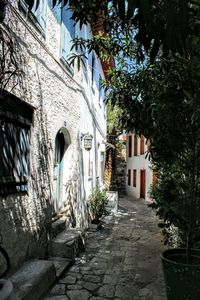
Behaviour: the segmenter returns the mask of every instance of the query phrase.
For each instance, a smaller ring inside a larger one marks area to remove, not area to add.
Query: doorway
[[[146,181],[146,170],[141,170],[140,173],[140,198],[141,198],[145,199],[145,195],[146,189],[145,191]]]
[[[54,214],[56,214],[58,212],[62,205],[63,191],[63,164],[64,166],[63,160],[65,149],[65,140],[64,135],[61,130],[57,133],[55,141],[55,147],[54,166],[54,172],[53,176],[54,186],[54,205],[53,210],[54,208]]]

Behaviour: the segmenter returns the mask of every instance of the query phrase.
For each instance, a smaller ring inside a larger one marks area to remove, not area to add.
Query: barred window
[[[24,102],[21,101],[17,98],[6,93],[4,93],[4,97],[0,96],[0,194],[7,194],[19,192],[26,192],[28,188],[27,185],[29,173],[30,153],[30,130],[32,121],[32,117],[33,109]]]

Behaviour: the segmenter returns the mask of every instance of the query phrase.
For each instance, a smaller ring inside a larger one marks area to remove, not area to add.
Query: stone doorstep
[[[56,256],[73,259],[78,255],[84,246],[84,236],[81,230],[77,229],[67,229],[60,233],[54,238],[49,242],[49,252],[51,256]]]
[[[49,261],[53,262],[54,265],[56,270],[56,280],[57,280],[61,277],[63,273],[71,267],[74,262],[74,260],[60,257],[49,257],[48,260]]]
[[[51,237],[53,238],[66,229],[66,219],[59,219],[54,222],[52,224]]]
[[[30,260],[23,264],[21,268],[9,278],[13,285],[14,300],[37,300],[41,298],[50,288],[56,279],[56,270],[53,262],[44,260]]]

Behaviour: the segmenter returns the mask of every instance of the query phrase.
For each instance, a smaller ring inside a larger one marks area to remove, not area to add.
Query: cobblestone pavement
[[[153,213],[151,208],[148,208],[145,201],[141,199],[136,199],[129,197],[120,198],[119,212],[113,217],[107,217],[106,222],[103,229],[92,233],[88,233],[88,237],[86,245],[86,250],[80,257],[76,259],[75,263],[51,290],[48,297],[44,300],[64,300],[68,299],[73,300],[104,300],[108,299],[135,300],[166,300],[163,278],[160,262],[160,254],[164,248],[161,234],[157,226],[157,220]]]

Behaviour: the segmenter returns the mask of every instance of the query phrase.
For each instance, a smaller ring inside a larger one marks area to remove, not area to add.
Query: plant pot
[[[8,280],[0,279],[0,299],[3,300],[14,300],[13,290],[13,286],[10,280]]]
[[[174,261],[174,258],[183,258],[186,254],[186,249],[180,249],[171,249],[164,251],[161,257],[162,261],[163,268],[166,286],[167,298],[169,300],[196,300],[200,299],[200,250],[193,249],[191,252],[192,258],[197,259],[198,263],[196,264],[190,264],[182,263]]]

